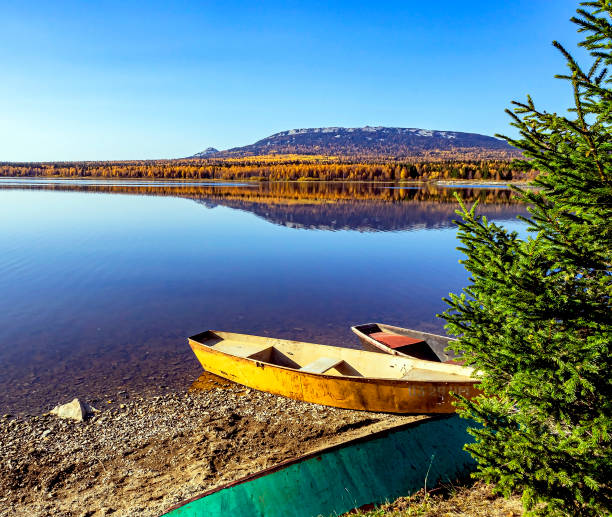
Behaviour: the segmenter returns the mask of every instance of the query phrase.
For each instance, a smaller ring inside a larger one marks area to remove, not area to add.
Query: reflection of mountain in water
[[[272,223],[292,228],[312,229],[333,231],[344,230],[355,230],[363,232],[412,230],[430,228],[445,228],[454,226],[451,220],[456,219],[456,204],[415,201],[389,203],[373,201],[338,202],[325,204],[303,205],[289,205],[261,203],[238,200],[208,200],[195,200],[210,208],[221,206],[250,212]],[[478,212],[490,219],[498,221],[515,220],[517,215],[526,213],[523,205],[480,205]]]
[[[12,184],[0,184],[0,188],[48,190],[157,196],[169,196],[190,199],[209,207],[222,206],[252,213],[272,223],[293,228],[317,229],[322,230],[394,231],[424,228],[444,228],[453,226],[457,204],[454,194],[457,190],[468,205],[479,200],[478,213],[498,221],[514,220],[518,214],[526,214],[525,206],[517,202],[510,190],[495,188],[445,188],[432,185],[396,187],[378,183],[289,183],[285,182],[244,185],[230,184],[187,184],[163,182],[95,184],[90,182],[39,182]]]

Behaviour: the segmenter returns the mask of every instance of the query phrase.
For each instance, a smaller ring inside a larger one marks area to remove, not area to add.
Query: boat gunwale
[[[473,385],[482,381],[476,379],[442,381],[444,380],[424,381],[397,378],[381,377],[352,376],[348,375],[331,375],[324,373],[315,373],[266,362],[261,360],[237,356],[204,344],[194,339],[208,333],[220,333],[262,338],[259,336],[253,336],[245,334],[230,333],[221,331],[210,330],[195,335],[188,338],[189,345],[194,350],[194,345],[208,352],[212,352],[226,357],[230,357],[234,360],[246,361],[250,364],[264,364],[270,367],[315,378],[347,382],[354,382],[370,384],[373,383],[387,386],[426,385]],[[408,356],[405,359],[422,363],[433,363],[432,362],[413,358]],[[277,340],[295,343],[304,343],[297,341],[279,339]]]
[[[300,463],[324,454],[333,452],[348,446],[356,445],[360,443],[365,443],[376,439],[385,437],[394,432],[401,431],[437,420],[451,419],[457,416],[454,414],[426,414],[424,417],[410,422],[402,423],[392,427],[356,437],[339,443],[318,449],[297,457],[291,458],[238,479],[226,483],[208,490],[176,504],[165,510],[160,516],[161,517],[190,503],[226,489],[246,483],[273,473],[295,464]]]

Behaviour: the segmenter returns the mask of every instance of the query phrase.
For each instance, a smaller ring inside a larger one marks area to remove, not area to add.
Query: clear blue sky
[[[566,108],[570,95],[566,85],[552,77],[563,70],[564,62],[549,42],[556,38],[573,50],[579,37],[570,21],[578,2],[566,0],[413,1],[261,2],[66,2],[0,1],[0,161],[84,160],[166,158],[187,156],[210,146],[221,149],[248,144],[278,131],[304,127],[377,125],[463,131],[491,134],[510,131],[504,110],[511,101],[531,92],[539,106],[558,111]]]

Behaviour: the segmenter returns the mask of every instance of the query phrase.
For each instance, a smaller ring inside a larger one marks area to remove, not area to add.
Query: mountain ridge
[[[205,150],[195,154],[190,158],[203,158],[214,155],[220,151],[213,147],[209,147],[205,149]]]
[[[190,157],[223,158],[236,158],[261,155],[278,154],[331,155],[353,157],[377,156],[401,158],[427,156],[433,153],[452,153],[460,155],[475,154],[482,158],[499,158],[500,154],[507,153],[509,158],[516,156],[520,153],[503,140],[483,134],[452,131],[376,126],[366,126],[359,128],[330,127],[293,129],[279,132],[259,140],[252,144],[219,151],[209,148]]]

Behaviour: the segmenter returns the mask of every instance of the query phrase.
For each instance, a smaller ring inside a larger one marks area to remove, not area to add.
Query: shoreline
[[[5,464],[0,474],[0,515],[45,515],[72,516],[133,515],[154,516],[176,503],[215,487],[289,459],[371,433],[427,417],[410,415],[396,415],[344,410],[297,401],[253,390],[204,373],[189,390],[177,390],[162,396],[139,397],[126,400],[117,407],[103,408],[84,423],[61,419],[48,414],[18,418],[4,415],[0,419],[0,454]]]
[[[439,186],[456,185],[476,185],[497,187],[513,185],[528,186],[530,181],[463,180],[443,180],[439,179],[423,180],[345,180],[341,179],[331,180],[322,180],[315,178],[307,180],[276,180],[262,179],[252,180],[247,179],[241,180],[205,179],[159,178],[148,178],[138,177],[132,178],[122,177],[112,178],[93,176],[82,177],[74,176],[0,176],[0,181],[5,180],[43,180],[47,181],[64,180],[83,182],[97,181],[110,183],[115,182],[119,183],[126,182],[142,183],[189,184],[214,184],[235,186],[240,185],[254,185],[271,183],[292,184],[314,184],[325,183],[338,184],[342,183],[359,184],[390,185],[435,185]]]

